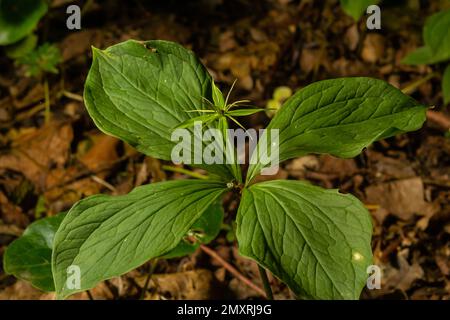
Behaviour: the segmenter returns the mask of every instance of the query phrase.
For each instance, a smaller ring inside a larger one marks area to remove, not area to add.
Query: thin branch
[[[111,191],[114,192],[116,191],[116,188],[112,185],[103,179],[95,175],[92,175],[91,178],[96,182],[102,185]]]
[[[440,126],[440,127],[446,131],[450,130],[450,119],[447,117],[441,112],[434,111],[430,110],[427,110],[427,116],[428,120],[429,120]]]
[[[149,270],[147,274],[146,280],[141,292],[140,299],[140,300],[144,300],[146,292],[147,292],[150,281],[153,274],[156,268],[158,260],[156,259],[153,260],[155,261],[151,261],[150,264]]]
[[[50,101],[49,86],[48,81],[46,78],[44,81],[44,93],[45,99],[44,97],[45,109],[45,123],[47,124],[49,123],[51,118],[50,105]]]
[[[200,245],[201,250],[202,250],[207,254],[218,261],[222,266],[234,276],[248,286],[261,295],[267,298],[265,291],[256,285],[240,273],[237,269],[227,262],[215,252],[215,251],[204,245]]]
[[[412,82],[402,89],[401,91],[406,94],[410,94],[414,92],[419,86],[433,78],[439,75],[438,74],[437,72],[432,72],[434,73],[431,73],[422,78],[419,78],[419,79]]]
[[[83,96],[76,94],[65,90],[62,92],[63,96],[64,96],[68,98],[76,101],[83,102]]]
[[[90,291],[91,290],[87,290],[86,292],[88,296],[89,300],[95,300],[92,295]]]

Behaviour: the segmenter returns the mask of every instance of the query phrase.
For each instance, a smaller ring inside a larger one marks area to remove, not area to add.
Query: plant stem
[[[44,93],[45,103],[44,101],[45,107],[45,124],[48,124],[50,121],[51,116],[50,109],[50,103],[49,86],[48,81],[46,78],[44,81]]]
[[[414,92],[419,86],[431,79],[439,75],[437,72],[434,72],[429,74],[424,77],[412,82],[402,89],[401,91],[406,94],[410,94]]]
[[[150,263],[149,271],[148,272],[144,286],[142,289],[140,297],[140,300],[144,300],[146,292],[147,292],[150,281],[153,274],[156,268],[156,266],[158,261],[159,260],[155,259]]]
[[[223,116],[219,118],[218,123],[218,128],[221,132],[223,136],[224,142],[225,152],[225,156],[228,160],[229,157],[235,160],[231,166],[232,174],[237,181],[238,183],[242,183],[242,174],[241,170],[240,165],[237,160],[237,151],[232,145],[230,142],[228,134],[228,129],[229,127],[227,118]]]
[[[262,266],[258,265],[258,269],[261,277],[266,295],[267,299],[270,300],[274,300],[272,291],[267,275],[266,271]]]
[[[88,296],[89,300],[95,300],[92,295],[90,291],[91,290],[87,290],[86,292]]]
[[[209,178],[205,175],[182,168],[167,165],[163,165],[162,168],[164,170],[175,172],[188,175],[195,178],[199,179],[203,179],[204,180]]]
[[[83,102],[83,96],[77,94],[64,90],[62,91],[62,95],[68,98],[76,101]]]

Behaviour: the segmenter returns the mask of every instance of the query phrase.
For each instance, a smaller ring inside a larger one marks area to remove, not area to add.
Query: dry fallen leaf
[[[116,148],[120,140],[114,137],[108,135],[100,134],[92,137],[93,145],[85,154],[80,157],[80,162],[84,164],[90,171],[95,172],[100,169],[104,169],[110,167],[118,158]]]
[[[20,135],[13,141],[12,147],[7,153],[0,156],[0,170],[7,169],[22,173],[24,176],[34,183],[36,187],[41,189],[45,188],[45,181],[52,167],[61,168],[65,165],[70,153],[70,147],[73,137],[73,131],[70,123],[60,122],[53,122],[49,124],[31,132]]]
[[[428,209],[428,205],[424,199],[424,189],[422,179],[418,177],[405,179],[368,186],[365,191],[367,199],[367,203],[380,205],[380,207],[384,208],[394,215],[403,220],[408,220],[414,216],[414,214],[424,215]]]
[[[384,291],[389,290],[398,289],[404,291],[408,290],[411,286],[415,280],[423,278],[424,272],[422,268],[416,261],[410,265],[402,252],[400,252],[397,257],[399,269],[394,268],[390,267],[384,270],[382,280],[382,287]]]

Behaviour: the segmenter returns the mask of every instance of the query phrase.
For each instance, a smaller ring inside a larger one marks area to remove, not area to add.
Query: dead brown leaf
[[[384,290],[389,290],[398,289],[404,291],[408,290],[416,279],[420,279],[424,276],[424,272],[421,266],[416,262],[410,264],[405,257],[403,253],[400,252],[397,257],[399,269],[394,268],[390,267],[384,270],[382,280],[382,286]]]
[[[386,209],[392,214],[403,220],[410,220],[415,214],[424,215],[428,209],[428,205],[424,199],[424,189],[422,179],[418,177],[414,178],[404,179],[391,182],[372,185],[366,188],[365,193],[366,191],[367,202],[371,204],[377,204]]]
[[[12,148],[7,153],[0,156],[0,170],[11,170],[22,173],[23,175],[35,184],[38,189],[45,189],[45,181],[52,167],[62,168],[65,164],[70,154],[70,146],[73,136],[73,132],[70,123],[58,122],[53,122],[32,132],[19,135],[13,142]]]
[[[107,135],[103,134],[100,134],[92,136],[93,145],[85,154],[80,157],[80,162],[84,164],[90,171],[95,172],[101,169],[105,169],[109,167],[117,161],[118,157],[117,153],[116,148],[120,140],[114,137]]]

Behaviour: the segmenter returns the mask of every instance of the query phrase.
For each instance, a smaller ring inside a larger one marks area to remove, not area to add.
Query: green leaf
[[[339,157],[347,158],[356,156],[366,147],[375,141],[401,133],[419,129],[422,125],[426,118],[426,107],[384,81],[371,78],[357,77],[353,78],[340,78],[316,82],[298,91],[284,104],[270,123],[267,129],[279,129],[279,162],[310,153],[326,153]],[[260,170],[262,165],[258,163],[250,165],[247,182],[251,180]]]
[[[446,106],[450,101],[450,63],[446,68],[443,75],[442,84],[442,88],[444,103]]]
[[[201,114],[186,111],[208,109],[202,97],[209,98],[210,94],[212,81],[210,76],[192,52],[175,43],[164,41],[157,41],[140,42],[133,40],[129,40],[122,43],[112,46],[105,50],[93,49],[94,59],[85,84],[85,102],[89,113],[98,127],[103,131],[125,141],[145,154],[169,161],[173,143],[170,138],[172,130],[185,121]]]
[[[182,257],[191,254],[202,244],[207,244],[216,238],[220,231],[224,215],[222,206],[220,201],[217,201],[209,207],[203,214],[192,226],[187,235],[196,239],[194,243],[184,239],[173,249],[168,253],[163,256],[163,258],[168,259]]]
[[[226,112],[227,115],[236,116],[246,116],[254,114],[260,112],[267,110],[265,109],[258,108],[255,108],[251,109],[243,109],[231,110]]]
[[[353,18],[357,22],[366,10],[368,6],[379,3],[379,0],[340,0],[340,4],[345,13],[353,17]]]
[[[84,94],[86,107],[90,115],[100,130],[123,140],[147,155],[165,160],[171,160],[171,152],[176,143],[170,139],[174,128],[188,120],[201,115],[201,112],[188,112],[190,111],[210,109],[206,100],[212,100],[212,80],[208,72],[192,52],[173,42],[158,40],[143,42],[129,40],[122,43],[112,46],[105,50],[93,49],[94,59],[86,81]],[[229,166],[223,165],[212,165],[201,167],[228,179],[232,175]],[[193,139],[200,139],[196,135]]]
[[[172,259],[184,257],[192,254],[196,251],[200,244],[198,243],[191,243],[188,241],[183,239],[183,240],[179,242],[177,246],[161,257],[163,259]]]
[[[177,180],[152,184],[136,188],[129,194],[115,197],[103,195],[92,196],[80,201],[73,206],[62,223],[55,236],[52,260],[52,269],[58,298],[64,298],[71,294],[92,288],[99,282],[125,273],[141,265],[150,259],[162,256],[178,245],[182,238],[203,213],[226,189],[225,183],[205,180]],[[78,266],[81,274],[81,287],[72,289],[66,285],[68,278],[67,267]]]
[[[51,267],[51,259],[54,236],[66,213],[60,213],[58,215],[41,219],[29,225],[22,236],[11,243],[6,250],[3,259],[4,268],[6,273],[11,274],[20,279],[28,281],[35,287],[44,291],[54,291],[54,285]]]
[[[436,13],[428,18],[427,19],[423,31],[424,47],[419,48],[414,51],[405,57],[402,62],[406,64],[431,64],[436,63],[450,59],[450,9]]]
[[[212,80],[212,93],[214,105],[218,107],[219,109],[224,110],[225,108],[225,101],[222,93],[220,89],[216,86],[214,82]]]
[[[211,122],[215,120],[220,116],[216,113],[212,114],[210,114],[202,115],[197,117],[191,118],[185,121],[177,126],[176,129],[186,128],[190,128],[194,126],[195,122],[202,122],[202,126],[204,126]]]
[[[221,201],[217,201],[209,207],[204,213],[194,224],[191,228],[191,232],[193,232],[200,243],[204,244],[208,244],[217,237],[220,231],[224,215],[222,206]]]
[[[0,45],[7,45],[12,44],[20,40],[32,32],[37,25],[40,19],[44,16],[48,9],[47,2],[44,0],[0,0]]]
[[[433,60],[433,54],[430,47],[422,47],[418,48],[414,51],[408,54],[402,61],[403,64],[412,64],[410,65],[426,64]]]
[[[58,72],[57,66],[62,60],[60,51],[58,47],[49,43],[45,43],[37,48],[22,56],[17,59],[16,64],[25,66],[25,72],[27,76],[31,76],[38,77],[45,73],[52,73],[57,74]]]
[[[358,299],[368,276],[365,269],[372,263],[371,242],[372,227],[370,215],[361,202],[353,196],[341,194],[334,190],[327,190],[298,181],[284,181],[277,180],[255,184],[244,190],[237,218],[237,236],[240,253],[252,259],[269,270],[288,285],[299,297],[318,299]]]

